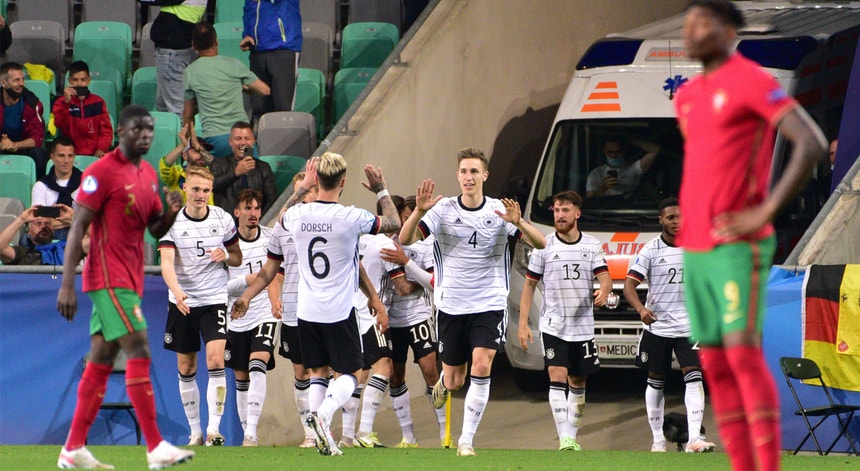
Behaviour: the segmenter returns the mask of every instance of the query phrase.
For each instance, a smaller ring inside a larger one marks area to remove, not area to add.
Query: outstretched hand
[[[430,179],[425,179],[417,189],[416,194],[416,210],[423,212],[425,212],[432,208],[438,201],[442,199],[442,195],[432,196],[435,189],[435,183]]]
[[[367,180],[367,182],[361,181],[362,185],[371,192],[376,193],[386,189],[386,186],[381,167],[375,167],[371,164],[367,164],[364,169]]]
[[[506,221],[515,225],[519,224],[521,217],[521,210],[519,204],[516,200],[506,198],[500,199],[506,209],[504,213],[498,210],[493,211],[501,217]]]

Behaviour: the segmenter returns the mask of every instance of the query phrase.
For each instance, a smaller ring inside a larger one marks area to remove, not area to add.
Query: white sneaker
[[[203,446],[204,444],[204,437],[202,433],[192,433],[189,438],[189,442],[187,446]]]
[[[473,447],[470,443],[459,443],[457,450],[457,456],[476,456],[476,453]]]
[[[316,441],[314,437],[310,436],[306,436],[304,440],[299,446],[299,448],[315,448],[316,444]]]
[[[312,412],[307,415],[306,422],[309,427],[314,431],[315,435],[316,446],[320,454],[327,456],[332,455],[332,447],[337,448],[332,438],[329,430],[327,424],[325,424],[316,412]]]
[[[715,451],[715,444],[711,442],[707,442],[704,438],[699,437],[688,443],[685,447],[685,453],[711,453]]]
[[[658,441],[660,442],[655,442],[653,443],[651,448],[651,452],[666,452],[667,450],[665,441]]]
[[[57,463],[58,468],[63,469],[114,469],[114,466],[102,463],[97,460],[86,447],[83,446],[71,451],[66,450],[65,447],[62,448]]]
[[[338,447],[341,448],[349,448],[358,447],[355,442],[356,441],[352,438],[346,437],[342,437],[340,441],[338,443]]]
[[[152,470],[167,468],[190,460],[194,457],[194,452],[189,450],[180,449],[163,440],[159,444],[156,448],[146,454],[149,467]]]
[[[242,446],[245,447],[257,447],[258,445],[258,441],[257,437],[247,436],[245,436],[243,440]]]

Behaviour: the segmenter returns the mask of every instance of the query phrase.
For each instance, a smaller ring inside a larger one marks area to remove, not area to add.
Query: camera
[[[74,86],[72,87],[76,92],[77,96],[81,98],[82,99],[86,98],[90,93],[89,88],[86,86]]]
[[[58,218],[61,212],[60,207],[52,206],[40,206],[34,211],[35,216],[39,217],[54,218]]]
[[[607,170],[607,176],[610,177],[617,178],[618,174],[618,171],[613,169],[609,169],[611,170]]]

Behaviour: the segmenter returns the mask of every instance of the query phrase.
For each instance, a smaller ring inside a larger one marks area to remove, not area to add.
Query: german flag
[[[860,391],[860,265],[811,265],[807,271],[804,281],[802,315],[803,343],[803,357],[814,360],[819,366],[826,383],[832,387],[847,390]]]

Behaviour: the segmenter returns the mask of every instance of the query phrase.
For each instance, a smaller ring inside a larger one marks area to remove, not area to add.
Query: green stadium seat
[[[131,99],[131,104],[135,104],[143,106],[149,110],[154,112],[156,105],[157,75],[155,66],[141,67],[134,72],[132,80]]]
[[[341,68],[370,67],[380,67],[396,46],[399,40],[399,33],[397,27],[389,23],[361,22],[348,24],[344,29],[342,35]]]
[[[314,116],[317,124],[317,136],[322,137],[326,128],[325,117],[325,97],[326,87],[325,76],[320,70],[304,68],[299,68],[295,94],[295,103],[292,111],[307,112]]]
[[[215,3],[215,14],[214,19],[215,23],[230,22],[242,22],[243,12],[244,0],[218,0]],[[221,44],[219,32],[219,44]]]
[[[45,81],[39,80],[29,80],[25,80],[25,87],[29,90],[34,93],[43,105],[43,120],[46,127],[49,121],[51,112],[52,102],[50,98],[51,94],[51,85]]]
[[[218,54],[226,56],[233,57],[241,61],[247,67],[249,67],[249,57],[250,51],[242,51],[239,46],[242,39],[243,26],[240,14],[239,21],[234,21],[218,23],[214,24],[218,40]]]
[[[337,72],[335,76],[334,87],[334,103],[335,117],[334,122],[339,121],[352,103],[360,94],[376,72],[377,68],[351,68],[349,69],[342,69]]]
[[[101,70],[109,67],[118,69],[122,75],[123,89],[130,87],[132,59],[132,32],[127,23],[108,21],[81,22],[75,29],[73,55],[73,60],[82,60],[88,63],[91,70]]]
[[[149,151],[143,158],[150,163],[157,172],[160,159],[179,144],[178,133],[181,126],[181,119],[176,115],[169,112],[150,111],[155,123],[155,130],[153,140]]]
[[[35,176],[36,174],[35,162],[29,156],[15,155],[0,155],[0,196],[5,197],[18,199],[22,202],[25,208],[31,207],[31,193],[32,187],[36,180]]]
[[[94,156],[80,155],[76,155],[73,165],[77,168],[82,171],[86,169],[90,165],[100,159]],[[46,168],[49,173],[53,166],[53,162],[49,160]]]
[[[260,156],[259,159],[269,164],[274,174],[278,194],[281,194],[290,184],[295,174],[304,169],[307,160],[303,157],[284,155],[268,155],[266,156]]]
[[[98,95],[105,101],[108,113],[112,119],[112,123],[116,123],[120,112],[122,102],[116,89],[116,85],[113,81],[105,80],[91,80],[89,87],[91,93]]]

